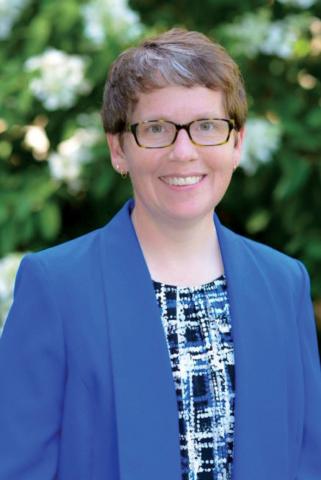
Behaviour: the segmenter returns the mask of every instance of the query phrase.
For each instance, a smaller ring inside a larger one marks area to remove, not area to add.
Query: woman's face
[[[114,168],[129,172],[134,192],[136,214],[154,221],[176,223],[197,222],[207,216],[212,217],[214,209],[225,193],[230,182],[233,171],[239,162],[243,135],[243,131],[236,133],[233,129],[228,143],[218,146],[198,146],[192,143],[186,131],[180,130],[174,144],[164,148],[146,149],[138,146],[132,133],[126,132],[120,145],[118,135],[107,134]],[[163,119],[179,124],[185,124],[198,119],[211,118],[228,118],[223,106],[223,93],[200,86],[189,88],[181,86],[168,86],[148,93],[141,94],[130,119],[131,124],[148,120]],[[172,185],[174,178],[197,177],[192,185]]]

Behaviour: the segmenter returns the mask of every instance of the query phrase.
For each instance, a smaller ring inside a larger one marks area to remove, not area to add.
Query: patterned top
[[[234,419],[234,356],[226,281],[223,275],[217,279],[198,287],[177,287],[158,282],[153,282],[157,300],[161,311],[161,318],[165,332],[176,390],[179,422],[182,480],[232,480],[232,470]]]

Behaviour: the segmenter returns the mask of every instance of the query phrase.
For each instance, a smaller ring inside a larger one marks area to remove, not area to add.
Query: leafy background
[[[0,330],[12,300],[13,282],[21,256],[28,251],[35,251],[67,240],[104,224],[131,194],[130,182],[121,180],[112,169],[99,116],[103,88],[108,67],[118,53],[141,38],[174,26],[180,26],[198,30],[223,43],[238,63],[245,78],[250,105],[245,145],[241,166],[236,172],[228,193],[218,209],[223,222],[234,230],[270,245],[303,261],[311,274],[313,298],[319,327],[321,331],[321,191],[321,133],[321,2],[316,0],[286,0],[264,1],[204,0],[201,4],[184,0],[89,0],[0,0],[0,7],[0,286]]]

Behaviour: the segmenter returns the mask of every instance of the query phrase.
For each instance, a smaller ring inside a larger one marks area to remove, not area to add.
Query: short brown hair
[[[200,85],[215,90],[221,90],[224,95],[224,105],[227,115],[235,121],[237,129],[241,128],[245,122],[247,111],[247,101],[243,81],[238,67],[234,61],[221,45],[212,41],[204,35],[198,32],[175,28],[156,37],[147,39],[136,47],[130,48],[119,55],[112,65],[105,85],[102,109],[102,116],[104,131],[112,133],[119,133],[123,131],[128,121],[128,116],[137,102],[140,94],[170,85],[178,85],[189,87]]]

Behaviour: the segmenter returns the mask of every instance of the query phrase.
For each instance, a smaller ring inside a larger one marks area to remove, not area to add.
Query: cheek
[[[230,182],[232,177],[233,171],[233,161],[231,156],[226,156],[222,155],[221,157],[216,159],[216,161],[212,163],[212,179],[215,184],[215,188],[219,188],[222,191],[226,189]]]
[[[147,179],[148,177],[152,178],[153,176],[153,171],[150,167],[150,165],[140,164],[130,165],[129,163],[129,173],[130,171],[132,177],[140,179],[145,178],[143,179]]]
[[[159,174],[159,169],[161,162],[156,158],[149,155],[142,151],[142,153],[134,157],[128,157],[128,167],[133,176],[145,177],[147,180],[147,177],[151,178],[154,177],[156,178]]]
[[[214,174],[214,179],[212,185],[212,193],[214,197],[216,203],[220,202],[225,195],[227,190],[228,190],[232,177],[232,172],[230,168],[228,171],[226,170],[215,175]]]
[[[133,188],[140,191],[145,190],[149,190],[151,185],[153,185],[157,180],[157,174],[152,167],[154,166],[149,162],[145,162],[143,158],[138,160],[137,162],[137,158],[134,163],[128,163],[129,174]]]
[[[226,176],[230,174],[233,170],[233,158],[232,154],[223,154],[223,153],[220,155],[216,155],[208,160],[208,162],[207,162],[210,167],[210,169],[214,175],[222,176]]]

